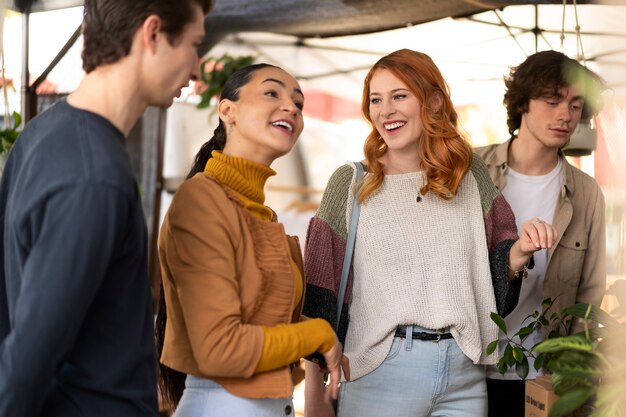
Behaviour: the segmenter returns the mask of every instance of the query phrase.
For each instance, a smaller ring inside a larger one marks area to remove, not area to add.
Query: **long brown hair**
[[[387,70],[404,83],[411,92],[416,95],[421,104],[421,112],[420,116],[423,126],[420,153],[421,162],[426,172],[427,182],[420,191],[424,194],[431,192],[444,199],[450,199],[455,196],[461,181],[468,170],[472,160],[472,148],[457,129],[457,115],[450,98],[449,88],[438,68],[428,55],[408,49],[401,49],[381,58],[370,70],[365,79],[361,107],[362,115],[370,124],[372,129],[365,142],[364,151],[370,175],[367,176],[359,193],[359,200],[363,201],[375,192],[381,185],[384,179],[383,167],[379,160],[387,151],[387,147],[371,119],[369,110],[370,102],[370,83],[375,73],[382,69]]]

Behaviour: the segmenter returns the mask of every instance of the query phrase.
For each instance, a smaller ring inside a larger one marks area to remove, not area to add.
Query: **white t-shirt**
[[[535,176],[524,175],[515,171],[509,167],[506,174],[506,185],[501,191],[515,214],[517,229],[520,234],[522,223],[532,218],[537,217],[547,223],[552,224],[558,198],[562,185],[562,162],[559,157],[557,166],[549,173],[545,175]],[[505,318],[509,337],[513,336],[523,325],[527,325],[533,318],[525,319],[535,311],[541,311],[541,304],[543,296],[543,286],[547,263],[547,250],[539,250],[534,255],[535,268],[528,270],[528,277],[523,280],[518,304],[514,311]],[[487,378],[512,380],[519,379],[514,368],[510,368],[503,376],[495,366],[488,366],[487,371]],[[522,345],[528,349],[543,340],[540,329],[526,337]],[[534,379],[539,374],[534,368],[534,360],[529,358],[529,372],[528,379]],[[505,340],[501,338],[499,349],[502,358],[505,345]],[[515,336],[514,341],[519,343],[519,338]]]

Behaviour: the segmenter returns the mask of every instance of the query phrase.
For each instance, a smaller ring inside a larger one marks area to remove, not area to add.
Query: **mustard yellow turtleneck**
[[[263,326],[264,336],[263,350],[256,371],[261,372],[279,368],[295,361],[316,351],[326,353],[333,347],[335,339],[334,333],[329,323],[321,319],[310,319],[302,322],[272,326]],[[272,221],[275,213],[268,207],[264,205],[265,198],[264,187],[268,178],[277,173],[267,166],[241,158],[228,156],[218,151],[212,151],[212,157],[208,161],[205,168],[205,173],[215,178],[232,191],[242,202],[252,215],[264,221]],[[303,293],[303,280],[302,273],[292,259],[292,264],[296,277],[296,283],[295,306],[299,303]]]

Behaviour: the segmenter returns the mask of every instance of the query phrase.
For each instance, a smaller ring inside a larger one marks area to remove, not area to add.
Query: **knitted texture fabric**
[[[265,201],[264,187],[266,182],[269,177],[276,175],[275,171],[269,167],[240,157],[235,157],[226,155],[219,151],[212,151],[212,157],[208,159],[204,173],[216,179],[231,190],[244,204],[249,211],[256,217],[266,221],[271,221],[275,216],[273,211],[268,207],[264,205]]]
[[[335,340],[334,332],[325,320],[315,319],[302,322],[285,324],[273,326],[263,326],[264,337],[263,350],[255,371],[260,372],[277,369],[287,364],[295,362],[301,358],[318,350],[325,353],[333,347]],[[218,151],[213,151],[212,156],[207,162],[204,173],[216,179],[231,190],[242,202],[252,215],[264,221],[271,221],[275,213],[269,208],[264,205],[265,198],[264,189],[266,181],[270,176],[275,175],[275,171],[268,167],[243,158],[224,155]],[[294,306],[298,305],[303,294],[302,274],[295,261],[291,261],[295,273],[296,295]]]
[[[517,237],[514,217],[508,205],[491,181],[481,159],[475,156],[471,171],[465,177],[457,195],[451,200],[444,200],[432,194],[423,195],[420,203],[415,200],[426,178],[422,172],[386,176],[381,188],[363,204],[357,232],[353,270],[354,278],[349,281],[339,335],[345,339],[345,352],[350,359],[353,379],[366,375],[380,365],[387,354],[397,326],[413,324],[432,329],[448,327],[465,354],[477,364],[495,363],[497,357],[485,355],[486,344],[498,336],[497,328],[488,315],[493,311],[508,313],[519,295],[520,281],[509,282],[507,276],[508,250]],[[304,314],[313,317],[324,317],[332,323],[336,321],[335,303],[339,277],[345,248],[346,228],[353,201],[354,166],[349,164],[341,167],[331,177],[319,210],[309,227],[305,258],[305,273],[307,277],[307,297]]]

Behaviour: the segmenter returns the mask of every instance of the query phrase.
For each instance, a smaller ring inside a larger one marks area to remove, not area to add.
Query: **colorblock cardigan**
[[[304,312],[308,317],[322,317],[334,325],[337,321],[336,312],[337,293],[345,248],[347,232],[347,221],[353,199],[350,193],[354,184],[354,167],[348,164],[339,168],[330,179],[319,209],[309,226],[305,256],[305,274],[307,278],[307,295]],[[505,315],[515,308],[521,286],[521,280],[508,281],[508,253],[517,236],[514,216],[508,204],[490,180],[485,164],[480,157],[475,156],[471,168],[467,175],[472,175],[478,190],[482,212],[496,308],[498,313]],[[350,275],[339,328],[339,338],[345,343],[351,299],[352,277]]]

